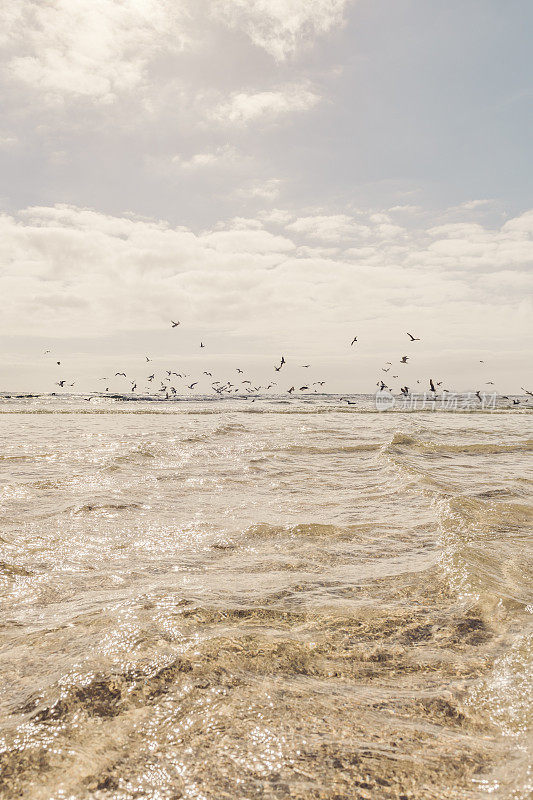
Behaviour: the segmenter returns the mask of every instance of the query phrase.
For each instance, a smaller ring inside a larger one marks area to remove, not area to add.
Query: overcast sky
[[[390,360],[392,387],[440,378],[451,388],[482,388],[491,379],[501,391],[517,391],[531,379],[531,271],[533,251],[531,35],[533,4],[528,0],[129,0],[7,0],[0,5],[2,115],[0,119],[0,277],[2,353],[1,389],[53,390],[55,379],[72,379],[80,390],[103,385],[96,380],[123,368],[145,386],[146,354],[155,361],[150,369],[181,368],[194,375],[206,369],[222,379],[243,366],[259,383],[278,375],[272,370],[282,353],[288,361],[284,382],[326,379],[331,391],[372,391]],[[409,345],[407,330],[423,340]],[[170,329],[170,318],[182,321],[179,329]]]

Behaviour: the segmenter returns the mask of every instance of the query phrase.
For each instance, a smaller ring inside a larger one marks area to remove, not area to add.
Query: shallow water
[[[526,411],[378,413],[366,402],[348,408],[331,399],[255,402],[136,403],[40,398],[0,401],[0,714],[0,796],[8,798],[135,798],[211,800],[261,798],[418,798],[530,798],[533,564],[528,540],[532,520],[531,415]]]

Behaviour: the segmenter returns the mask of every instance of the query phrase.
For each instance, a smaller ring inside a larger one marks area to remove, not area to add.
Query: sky
[[[147,374],[167,369],[232,378],[238,365],[258,384],[278,380],[280,390],[321,380],[331,392],[371,392],[383,376],[391,387],[426,385],[430,376],[451,390],[495,388],[508,393],[531,387],[533,220],[531,46],[533,6],[529,0],[192,0],[9,0],[0,5],[0,84],[3,111],[0,120],[0,279],[1,391],[53,391],[61,378],[82,391],[102,388],[102,376],[114,391],[128,386],[114,371],[125,371],[144,389]],[[288,363],[281,374],[273,370],[283,354]],[[195,390],[207,390],[210,382],[203,376]]]

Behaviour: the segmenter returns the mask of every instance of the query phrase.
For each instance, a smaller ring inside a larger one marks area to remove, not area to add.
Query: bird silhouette
[[[420,341],[420,338],[414,337],[411,333],[407,332],[407,334],[410,338],[411,341]]]
[[[180,325],[180,321],[175,321],[171,320],[172,329],[173,328],[175,328],[179,326]]]

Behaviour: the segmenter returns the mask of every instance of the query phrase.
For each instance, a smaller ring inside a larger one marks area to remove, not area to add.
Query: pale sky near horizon
[[[513,391],[533,387],[531,364],[532,325],[533,201],[531,180],[533,4],[527,0],[155,0],[5,0],[0,9],[2,116],[0,120],[0,276],[2,355],[0,390],[52,391],[61,377],[80,389],[103,388],[98,379],[124,370],[144,389],[149,372],[173,368],[194,378],[205,370],[223,380],[242,366],[258,384],[277,379],[281,388],[325,379],[330,391],[371,391],[382,376],[392,387],[426,385],[430,375],[450,388]],[[282,353],[288,361],[284,374],[272,371]],[[117,392],[129,385],[114,377],[108,383]],[[410,344],[407,330],[423,340]]]

